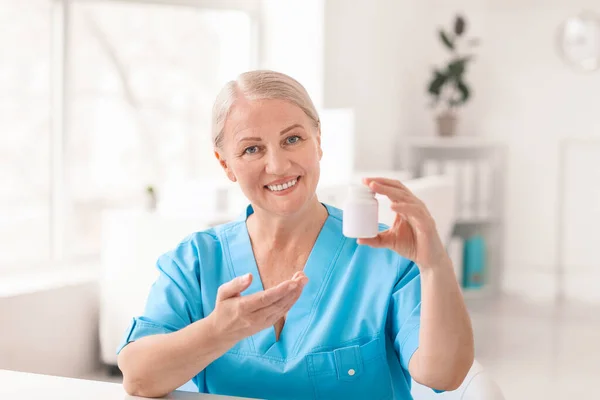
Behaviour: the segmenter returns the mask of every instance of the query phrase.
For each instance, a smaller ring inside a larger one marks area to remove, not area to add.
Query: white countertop
[[[140,397],[127,395],[121,384],[86,380],[51,376],[4,370],[0,370],[0,399],[5,400],[71,400],[80,399],[90,400],[143,399]],[[241,398],[176,391],[169,395],[164,399],[187,400],[243,400]]]

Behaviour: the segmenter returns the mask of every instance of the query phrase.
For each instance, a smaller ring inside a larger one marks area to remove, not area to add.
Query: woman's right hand
[[[248,274],[234,279],[220,286],[218,290],[215,308],[209,316],[216,331],[220,336],[237,342],[273,325],[286,314],[299,298],[308,279],[303,272],[296,272],[290,280],[285,281],[274,287],[260,292],[241,297],[241,293],[249,287],[252,281],[252,275]]]

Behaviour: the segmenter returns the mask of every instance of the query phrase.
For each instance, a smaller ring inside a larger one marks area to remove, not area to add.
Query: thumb
[[[248,288],[252,281],[252,276],[251,273],[238,277],[220,286],[218,290],[217,297],[217,302],[233,297],[237,296],[243,291]]]
[[[383,233],[380,233],[376,236],[372,238],[361,238],[357,239],[357,243],[360,245],[366,245],[371,247],[378,248],[385,247],[386,245],[386,232],[381,232]]]

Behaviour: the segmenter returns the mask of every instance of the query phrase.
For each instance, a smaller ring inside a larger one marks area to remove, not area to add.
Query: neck
[[[260,243],[261,247],[266,246],[272,249],[288,249],[296,247],[301,243],[307,240],[313,240],[315,235],[320,231],[328,215],[327,209],[319,202],[315,195],[313,201],[296,214],[289,216],[278,216],[256,207],[253,214],[248,218],[247,223],[249,233],[251,238],[261,240],[253,240],[254,243]]]

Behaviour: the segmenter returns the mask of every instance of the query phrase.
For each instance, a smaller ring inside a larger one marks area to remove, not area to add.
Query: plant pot
[[[152,212],[156,211],[157,207],[157,198],[156,193],[153,189],[149,188],[146,190],[145,201],[145,205],[146,211],[151,212]]]
[[[456,133],[457,118],[455,114],[449,113],[447,112],[440,115],[436,118],[438,131],[438,136],[449,137],[454,136]]]

